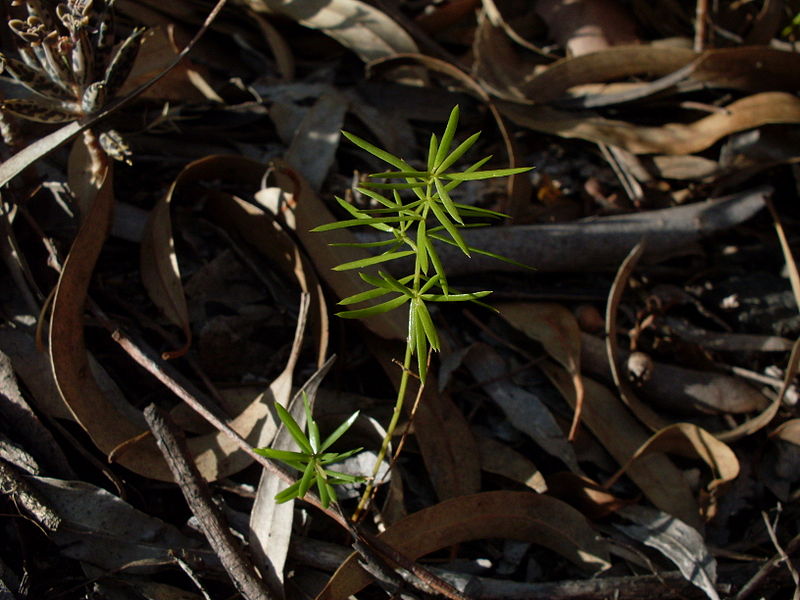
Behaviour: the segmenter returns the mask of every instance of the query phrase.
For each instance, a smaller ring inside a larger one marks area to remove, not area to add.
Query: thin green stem
[[[392,417],[388,426],[372,472],[358,505],[352,517],[352,521],[357,521],[360,517],[361,513],[365,510],[370,500],[380,466],[385,458],[390,443],[402,412],[407,387],[411,364],[412,354],[412,346],[407,342],[400,383],[398,387],[397,397]]]

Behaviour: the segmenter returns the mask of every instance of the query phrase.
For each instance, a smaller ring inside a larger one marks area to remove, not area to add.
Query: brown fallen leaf
[[[482,470],[495,474],[500,475],[524,485],[539,493],[544,493],[548,491],[548,486],[543,476],[534,463],[522,454],[503,443],[491,438],[477,434],[476,439],[479,451]]]
[[[732,481],[739,475],[739,462],[736,456],[728,446],[700,427],[689,423],[675,423],[653,434],[603,486],[607,488],[611,487],[630,467],[636,461],[652,452],[666,452],[703,460],[712,470],[714,477],[706,486],[706,493],[701,500],[701,505],[705,518],[712,519],[716,512],[716,505],[724,485]]]
[[[579,512],[557,499],[529,492],[494,491],[455,498],[424,509],[405,518],[388,528],[378,537],[409,558],[415,559],[438,549],[470,540],[489,538],[501,538],[527,541],[547,547],[592,573],[605,569],[609,565],[606,545]],[[358,565],[358,555],[352,554],[339,568],[316,600],[344,600],[370,583],[371,577]]]
[[[588,518],[592,520],[602,519],[624,507],[630,505],[635,500],[627,500],[616,497],[601,485],[584,476],[563,470],[547,477],[548,493],[553,496],[573,506]]]
[[[62,396],[77,420],[102,452],[110,453],[120,445],[138,436],[143,430],[138,413],[131,419],[129,405],[118,407],[109,402],[109,396],[99,385],[89,366],[83,339],[83,309],[92,269],[110,221],[110,191],[103,191],[92,206],[65,262],[54,302],[50,338],[53,371]],[[290,239],[267,214],[250,204],[231,196],[211,195],[209,205],[224,213],[229,223],[241,225],[242,236],[261,237],[260,249],[287,274],[295,275],[302,290],[314,291],[318,311],[324,311],[324,303],[319,303],[321,291],[305,268],[302,258]],[[287,397],[291,392],[291,376],[304,326],[305,313],[301,313],[293,346],[294,351],[284,371],[263,394],[257,396],[228,424],[253,446],[263,446],[274,433],[274,422],[269,420],[269,406],[275,397]],[[210,481],[234,473],[251,464],[252,458],[241,450],[236,443],[219,431],[188,439],[189,448],[203,476]],[[250,176],[253,190],[257,189],[262,167],[257,163],[238,157],[209,157],[192,164],[189,172],[196,169],[212,179],[234,178],[240,183]],[[172,481],[172,476],[151,438],[130,446],[117,459],[122,465],[147,477]],[[325,354],[327,329],[319,334],[320,359]],[[320,321],[327,323],[327,315],[320,312]]]
[[[496,103],[503,114],[519,125],[538,131],[571,139],[576,138],[612,146],[619,146],[635,154],[691,154],[703,151],[727,135],[769,124],[800,123],[800,98],[784,92],[761,92],[732,102],[719,111],[688,124],[678,123],[668,123],[661,126],[641,126],[621,120],[608,119],[591,113],[583,114],[558,110],[547,106],[527,106],[500,100]]]
[[[499,406],[512,426],[526,434],[548,453],[560,459],[570,469],[576,472],[581,472],[573,447],[569,444],[560,426],[544,402],[536,395],[510,381],[508,377],[509,368],[501,356],[487,344],[475,343],[464,359],[464,363],[495,404]]]
[[[569,55],[578,56],[598,51],[610,46],[635,43],[639,40],[635,32],[636,26],[632,17],[622,5],[614,0],[539,0],[536,4],[536,11],[546,23],[550,32],[550,37],[566,50]]]
[[[616,396],[603,386],[584,376],[584,386],[586,393],[583,420],[586,426],[619,464],[624,464],[649,437],[649,433]],[[631,465],[627,472],[628,476],[655,506],[700,530],[703,526],[698,504],[681,471],[663,454],[658,453],[649,455]],[[550,362],[543,362],[541,368],[569,403],[574,405],[574,391],[569,374],[562,368]]]
[[[584,398],[584,391],[582,385],[580,361],[581,353],[581,334],[577,321],[572,312],[562,305],[551,303],[503,303],[496,307],[504,319],[516,328],[543,345],[546,352],[563,366],[572,375],[576,401],[573,419],[568,437],[570,441],[574,441],[580,419]]]
[[[300,4],[287,0],[247,0],[247,4],[256,12],[279,12],[307,27],[320,30],[357,54],[362,60],[367,61],[403,52],[417,52],[417,45],[411,37],[401,26],[379,9],[359,0],[311,0]]]

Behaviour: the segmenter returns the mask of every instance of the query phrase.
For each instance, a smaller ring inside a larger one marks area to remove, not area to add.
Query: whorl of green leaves
[[[345,137],[364,150],[387,163],[396,170],[370,174],[371,179],[390,180],[386,182],[367,181],[356,189],[376,202],[379,208],[359,209],[337,196],[337,201],[353,218],[316,227],[313,231],[325,231],[366,225],[387,234],[387,239],[377,242],[353,243],[347,245],[364,248],[387,247],[380,254],[338,265],[335,270],[361,269],[374,265],[414,256],[414,268],[412,273],[399,279],[380,271],[377,277],[359,271],[359,276],[372,288],[339,301],[339,305],[347,306],[390,296],[387,300],[361,308],[342,311],[337,315],[347,318],[362,318],[384,313],[409,303],[408,336],[407,343],[417,358],[419,377],[425,380],[428,349],[440,350],[439,339],[428,308],[430,302],[478,301],[492,292],[457,293],[449,287],[443,265],[436,251],[434,241],[456,246],[466,255],[477,253],[504,260],[501,256],[468,246],[459,230],[486,224],[473,222],[475,218],[496,218],[506,216],[497,212],[455,202],[451,196],[452,190],[465,181],[502,177],[529,171],[528,167],[487,170],[479,170],[491,157],[483,158],[462,171],[454,172],[448,171],[476,142],[480,134],[476,133],[452,149],[460,111],[457,105],[452,111],[441,139],[431,135],[425,171],[414,169],[404,160],[350,133],[342,132]]]
[[[279,461],[303,473],[301,478],[275,496],[276,503],[282,503],[297,498],[303,498],[315,482],[322,506],[326,508],[338,498],[332,485],[361,482],[365,478],[327,469],[326,466],[346,459],[362,450],[358,448],[343,453],[325,452],[328,448],[342,436],[358,418],[359,412],[354,413],[321,443],[318,425],[313,419],[307,395],[303,394],[308,435],[306,435],[290,413],[279,402],[274,405],[280,419],[299,447],[301,452],[264,448],[253,449],[255,452],[271,459]]]

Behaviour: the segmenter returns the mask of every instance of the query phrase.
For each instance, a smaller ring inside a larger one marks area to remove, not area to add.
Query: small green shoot
[[[357,483],[363,481],[363,477],[351,475],[328,469],[327,466],[349,458],[364,448],[357,448],[343,453],[325,452],[328,448],[340,438],[352,425],[359,416],[358,410],[354,413],[323,441],[320,441],[319,427],[313,419],[307,395],[303,393],[303,401],[305,406],[307,435],[288,411],[279,403],[275,402],[275,409],[281,421],[297,444],[300,451],[290,451],[267,448],[256,448],[255,452],[268,458],[279,461],[302,473],[301,478],[275,496],[276,502],[283,503],[296,498],[302,499],[315,482],[322,506],[327,509],[331,503],[338,501],[333,485]]]
[[[492,292],[488,291],[461,293],[450,288],[443,264],[436,250],[436,242],[456,246],[467,256],[476,253],[507,261],[504,257],[468,246],[460,230],[483,225],[474,219],[501,218],[507,216],[490,210],[456,203],[450,193],[463,182],[515,175],[528,171],[529,167],[480,170],[492,157],[486,157],[457,172],[448,170],[478,141],[479,133],[471,135],[453,149],[460,109],[456,105],[451,113],[441,138],[431,134],[425,171],[415,169],[404,160],[350,133],[342,132],[346,138],[362,149],[388,164],[396,170],[372,174],[357,190],[374,201],[379,208],[360,209],[337,197],[338,202],[352,218],[317,227],[313,231],[321,232],[346,228],[367,226],[386,234],[387,239],[379,242],[353,243],[348,245],[363,248],[386,248],[382,253],[336,266],[337,271],[357,269],[360,277],[371,289],[343,299],[338,303],[346,307],[366,302],[371,304],[338,312],[339,317],[362,319],[408,305],[408,330],[402,374],[393,416],[389,424],[370,480],[354,516],[356,520],[370,498],[374,479],[384,458],[401,413],[414,355],[421,385],[425,383],[429,350],[440,350],[440,341],[429,308],[432,303],[469,301],[485,306],[480,300]],[[367,267],[414,256],[413,272],[398,279],[381,270],[377,277],[360,271]]]

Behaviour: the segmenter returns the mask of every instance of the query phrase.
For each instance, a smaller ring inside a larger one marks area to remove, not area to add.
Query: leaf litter
[[[70,3],[56,11],[31,0],[5,8],[3,103],[9,110],[47,106],[50,114],[2,113],[3,324],[0,330],[0,471],[6,545],[0,552],[0,589],[12,597],[228,597],[236,590],[205,538],[190,530],[187,507],[176,503],[174,480],[141,415],[154,400],[187,430],[189,455],[256,560],[275,597],[382,597],[384,590],[435,589],[448,597],[607,597],[672,597],[677,576],[686,597],[730,597],[792,589],[794,572],[780,566],[784,550],[796,551],[798,308],[800,281],[795,263],[797,151],[788,140],[798,127],[796,30],[791,12],[741,3],[729,6],[555,0],[524,6],[503,0],[383,3],[361,1],[118,2]],[[356,529],[334,510],[321,511],[315,498],[275,506],[276,483],[287,477],[242,448],[268,445],[279,430],[270,405],[287,404],[301,386],[319,387],[316,413],[347,414],[356,409],[385,425],[406,322],[396,313],[377,314],[360,325],[329,320],[329,304],[367,289],[359,278],[331,267],[370,258],[369,250],[333,244],[379,241],[340,230],[309,232],[342,216],[333,195],[361,209],[375,209],[374,199],[355,190],[372,159],[341,140],[341,128],[381,144],[416,168],[424,168],[425,132],[437,128],[456,103],[497,167],[536,166],[501,183],[474,181],[453,191],[453,201],[508,213],[508,222],[465,232],[466,243],[518,261],[506,264],[436,248],[458,291],[489,289],[500,316],[475,307],[472,320],[447,306],[430,314],[446,333],[448,359],[402,424],[370,514]],[[142,43],[125,83],[98,67],[81,75],[82,64],[105,64],[97,29],[78,42],[81,9],[123,41],[140,26]],[[57,97],[104,82],[121,90],[113,98],[85,95],[80,111]],[[481,564],[481,586],[454,573],[455,566]],[[589,305],[597,315],[590,333],[573,314]],[[70,68],[53,59],[56,39],[73,56]],[[43,124],[57,113],[73,115],[66,125]],[[37,86],[38,105],[19,92]],[[346,558],[351,538],[360,552]]]

